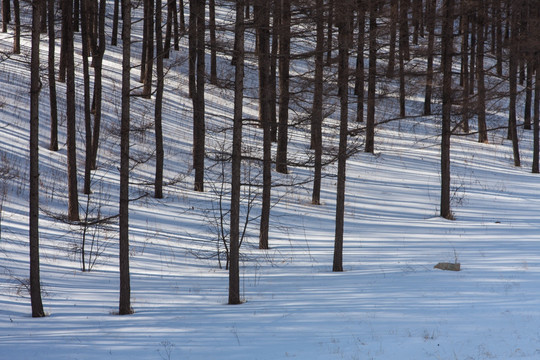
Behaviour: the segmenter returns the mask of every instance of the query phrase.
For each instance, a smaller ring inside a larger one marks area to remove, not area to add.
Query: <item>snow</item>
[[[99,229],[104,250],[91,272],[80,272],[80,257],[71,249],[81,241],[81,229],[58,222],[49,214],[65,212],[65,123],[61,128],[61,148],[58,154],[47,151],[48,121],[48,97],[44,86],[41,99],[41,177],[42,181],[41,274],[46,318],[31,319],[28,293],[24,285],[28,274],[27,176],[28,110],[27,100],[28,69],[14,57],[1,63],[0,80],[18,89],[2,93],[0,149],[4,163],[18,171],[17,178],[1,183],[6,194],[2,197],[0,255],[0,359],[316,359],[540,359],[540,243],[538,175],[531,174],[532,133],[520,131],[523,167],[513,168],[511,147],[503,129],[490,133],[490,144],[477,144],[475,135],[452,137],[452,208],[457,219],[451,222],[438,217],[440,179],[437,117],[401,119],[376,128],[376,155],[359,153],[348,159],[343,273],[332,273],[335,191],[334,166],[325,167],[321,206],[311,205],[310,184],[273,190],[275,204],[271,214],[270,251],[256,250],[259,205],[256,200],[246,239],[242,245],[241,282],[243,305],[227,306],[228,274],[212,255],[217,247],[213,224],[219,187],[218,168],[208,172],[216,185],[203,194],[191,192],[190,153],[190,102],[182,88],[188,82],[181,56],[172,52],[179,64],[167,76],[168,95],[164,108],[167,179],[180,178],[165,188],[166,199],[143,198],[130,205],[131,280],[133,316],[114,316],[118,303],[117,235],[114,227]],[[116,212],[118,142],[113,130],[118,124],[118,97],[110,95],[104,108],[106,127],[92,199],[106,216]],[[231,113],[231,93],[209,87],[209,127],[219,128]],[[118,93],[118,68],[114,62],[121,49],[107,49],[106,84],[109,94]],[[150,120],[151,103],[134,97],[134,113],[142,116],[137,121]],[[440,261],[461,263],[461,272],[440,271],[432,267]],[[290,182],[310,175],[310,170],[291,168],[293,174],[278,179]],[[137,181],[152,178],[151,164],[133,170]],[[151,132],[135,148],[143,153],[153,145]],[[258,129],[245,127],[246,140],[255,147]],[[84,156],[81,131],[78,151],[80,175]],[[256,116],[256,104],[248,99],[245,114]],[[302,148],[303,134],[293,132],[296,150]],[[134,185],[133,195],[149,190],[142,185]],[[213,144],[219,144],[222,135],[208,135]],[[407,114],[419,112],[411,103]],[[80,195],[81,208],[87,199]]]

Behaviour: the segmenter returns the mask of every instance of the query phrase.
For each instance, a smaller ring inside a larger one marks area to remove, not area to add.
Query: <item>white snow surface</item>
[[[164,115],[167,180],[180,175],[181,180],[165,188],[165,198],[159,201],[148,196],[130,204],[131,280],[133,315],[117,316],[119,286],[116,224],[107,233],[107,245],[91,272],[80,271],[80,256],[69,249],[81,240],[80,228],[56,221],[49,213],[65,213],[65,120],[60,126],[60,152],[48,152],[48,96],[45,73],[41,102],[41,207],[40,229],[43,300],[47,318],[31,318],[29,295],[24,285],[28,276],[28,99],[29,68],[25,62],[29,44],[23,41],[23,55],[2,61],[0,75],[5,86],[0,91],[0,151],[4,162],[19,172],[17,178],[3,182],[0,249],[0,360],[44,359],[418,359],[540,359],[540,208],[539,175],[531,173],[532,133],[520,129],[522,168],[513,167],[511,144],[503,130],[490,132],[490,144],[478,144],[475,134],[452,138],[452,208],[457,220],[451,221],[438,217],[440,189],[438,117],[401,119],[377,127],[375,155],[360,152],[348,159],[344,247],[344,273],[332,273],[335,206],[335,178],[328,176],[323,181],[322,206],[311,205],[311,183],[274,190],[269,250],[257,250],[258,218],[251,221],[242,247],[241,282],[243,305],[227,306],[228,274],[212,256],[217,238],[210,226],[218,199],[210,184],[204,194],[191,191],[190,153],[191,125],[191,101],[186,97],[185,38],[181,53],[173,52],[167,63],[180,62],[168,73]],[[118,126],[119,86],[119,48],[108,48],[105,65],[106,89],[104,128],[112,129],[104,137],[99,170],[95,172],[93,199],[102,199],[104,214],[115,214],[118,195],[118,142],[113,129]],[[232,93],[209,86],[207,100],[209,128],[218,126],[232,117]],[[153,101],[133,97],[134,121],[152,117]],[[84,151],[81,104],[78,142],[79,188],[82,184]],[[287,181],[309,176],[312,170],[291,168],[291,175],[274,177]],[[442,271],[432,267],[439,262],[460,262],[460,272]],[[135,177],[152,179],[152,162],[133,171]],[[256,128],[245,126],[246,139],[256,145]],[[297,132],[292,148],[306,147],[306,137]],[[245,114],[256,116],[255,100],[246,100]],[[408,112],[414,116],[421,108],[410,99]],[[491,118],[504,123],[506,114],[491,113]],[[42,62],[46,61],[46,38],[42,39]],[[3,47],[9,48],[11,39],[3,34]],[[146,139],[132,139],[154,143],[151,129]],[[209,183],[221,184],[209,170]],[[133,198],[145,186],[133,185]],[[332,165],[324,169],[326,176],[336,172]],[[219,142],[219,133],[207,141],[212,144]],[[81,194],[81,215],[87,199]],[[261,210],[257,199],[253,216]],[[133,70],[133,87],[139,74]],[[223,68],[232,72],[225,58]],[[387,99],[390,108],[398,102]],[[398,110],[385,108],[385,114]],[[66,89],[59,83],[59,94]]]

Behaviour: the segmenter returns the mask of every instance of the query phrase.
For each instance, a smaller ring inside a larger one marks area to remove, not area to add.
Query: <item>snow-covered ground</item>
[[[242,250],[241,284],[243,305],[227,306],[228,274],[213,256],[217,244],[213,224],[218,215],[215,189],[202,194],[191,191],[190,154],[190,102],[185,95],[186,73],[171,70],[167,79],[168,94],[165,105],[166,175],[179,180],[166,188],[163,201],[146,197],[131,204],[130,226],[132,304],[136,313],[130,316],[113,315],[118,306],[117,236],[115,228],[98,230],[103,251],[91,272],[80,271],[80,255],[73,250],[82,239],[81,228],[60,223],[50,215],[65,212],[65,123],[61,128],[60,153],[48,152],[48,95],[44,85],[42,97],[41,177],[42,181],[41,271],[46,318],[31,319],[28,291],[27,159],[28,135],[28,66],[18,60],[24,55],[0,63],[1,83],[8,84],[0,92],[0,151],[2,162],[18,176],[2,183],[0,258],[0,360],[43,359],[377,359],[540,359],[540,207],[539,176],[530,173],[532,133],[520,131],[523,167],[513,168],[511,145],[502,130],[490,133],[490,144],[477,144],[475,134],[452,139],[452,205],[456,221],[438,218],[440,176],[437,117],[397,120],[378,127],[376,134],[376,155],[358,153],[348,160],[343,273],[332,273],[335,196],[335,179],[330,176],[323,179],[322,206],[311,205],[310,183],[290,188],[276,188],[271,220],[270,251],[257,250],[257,220],[251,220]],[[115,214],[117,194],[117,150],[118,70],[114,62],[121,48],[108,50],[109,62],[105,64],[108,91],[103,150],[94,180],[91,213]],[[231,93],[209,88],[207,96],[210,128],[219,126],[225,115],[230,117]],[[135,121],[151,120],[152,102],[134,97]],[[432,267],[439,262],[460,262],[461,272],[441,271]],[[137,137],[139,151],[152,147],[153,134]],[[151,179],[151,163],[133,171],[139,179]],[[310,170],[290,168],[292,173],[283,180],[307,177]],[[82,175],[83,153],[82,131],[79,136],[79,168]],[[246,139],[255,143],[257,129],[246,127]],[[246,114],[256,115],[256,104],[246,103]],[[83,217],[87,199],[81,195],[81,213]],[[409,106],[408,114],[418,114],[418,106]],[[297,137],[295,147],[301,147],[302,136]],[[258,216],[259,206],[257,201],[252,215]],[[9,38],[2,38],[3,46],[9,47]],[[184,59],[177,53],[170,62]],[[219,133],[208,140],[218,143]],[[325,174],[331,174],[336,170],[330,165]],[[145,186],[133,186],[142,192]]]

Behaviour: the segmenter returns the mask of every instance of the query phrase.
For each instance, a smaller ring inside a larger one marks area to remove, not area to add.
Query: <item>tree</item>
[[[365,22],[366,8],[363,0],[357,0],[358,24],[358,30],[356,68],[355,93],[357,96],[357,111],[356,122],[364,122],[364,92],[365,94],[364,85],[365,78],[364,69],[364,60],[365,30]]]
[[[289,98],[290,98],[289,89],[290,44],[291,40],[291,4],[290,0],[282,0],[281,13],[281,26],[279,46],[279,125],[278,140],[276,156],[276,171],[284,174],[288,173],[287,166],[288,124]]]
[[[426,0],[426,25],[428,33],[427,61],[426,78],[425,92],[424,107],[424,115],[427,116],[431,115],[431,106],[433,86],[433,79],[434,75],[433,68],[434,53],[435,31],[436,0]]]
[[[7,32],[8,26],[11,20],[10,4],[10,0],[2,0],[2,32],[5,33]]]
[[[263,129],[263,178],[262,199],[259,240],[259,249],[268,249],[268,238],[271,201],[271,168],[272,164],[271,153],[271,135],[270,90],[270,82],[269,75],[270,71],[269,26],[269,3],[265,0],[255,0],[254,5],[254,20],[258,35],[258,53],[259,75],[259,121],[260,125]]]
[[[453,14],[454,0],[444,0],[443,4],[442,35],[442,54],[441,56],[443,76],[442,93],[442,128],[441,151],[441,188],[440,211],[440,216],[446,219],[453,219],[450,207],[450,147],[451,131],[452,95],[452,74],[453,40]]]
[[[41,295],[40,274],[39,239],[39,133],[39,95],[41,88],[39,69],[39,61],[40,25],[39,0],[32,0],[32,27],[31,50],[31,78],[30,101],[30,184],[29,207],[29,231],[30,253],[30,293],[31,299],[32,317],[41,317],[45,316],[43,308]]]
[[[54,151],[58,151],[58,116],[57,111],[56,90],[55,67],[55,41],[54,12],[55,4],[54,0],[47,0],[48,10],[48,34],[49,38],[48,45],[48,70],[49,92],[50,120],[51,125],[50,126],[51,130],[50,139],[49,150]]]
[[[315,72],[314,77],[314,90],[312,110],[311,137],[311,148],[314,149],[315,156],[314,161],[314,178],[312,196],[312,204],[316,205],[320,205],[321,178],[322,168],[322,122],[323,96],[324,36],[324,0],[316,0],[316,12],[315,16],[316,26]]]
[[[344,221],[345,195],[346,168],[347,150],[348,120],[348,93],[349,51],[352,33],[350,26],[351,24],[350,17],[353,9],[352,4],[352,0],[342,0],[336,7],[336,21],[338,29],[339,56],[338,69],[338,83],[340,102],[340,125],[338,159],[337,188],[336,213],[335,234],[333,265],[333,272],[339,272],[343,271],[343,243]]]
[[[195,35],[195,56],[194,58],[196,71],[195,75],[194,92],[192,93],[193,113],[193,166],[195,173],[194,190],[200,192],[204,191],[204,171],[205,149],[205,98],[204,94],[205,72],[205,0],[191,0],[190,3],[194,6],[191,11],[195,11],[194,18],[195,23],[190,23],[190,37],[192,27],[196,26]]]
[[[19,54],[20,52],[20,38],[21,32],[20,13],[20,9],[19,0],[13,0],[14,15],[15,21],[14,37],[13,52],[15,54]]]
[[[157,56],[156,61],[156,68],[157,72],[156,76],[157,82],[154,118],[155,126],[156,150],[156,160],[155,181],[154,185],[155,189],[154,194],[155,198],[163,198],[163,174],[164,152],[163,145],[162,122],[162,107],[164,83],[164,76],[163,61],[164,53],[162,39],[162,32],[161,28],[162,24],[162,7],[161,0],[156,0],[155,13],[155,25],[156,47]]]
[[[122,0],[122,15],[123,20],[122,29],[122,73],[121,108],[121,138],[120,171],[120,190],[119,213],[119,251],[120,285],[119,308],[119,315],[133,314],[130,298],[131,289],[130,284],[129,255],[130,251],[129,246],[129,180],[130,114],[130,93],[131,87],[130,82],[131,64],[130,60],[131,54],[131,0]]]
[[[68,220],[73,221],[78,221],[79,217],[77,179],[76,138],[76,127],[75,78],[74,51],[73,34],[74,34],[73,21],[73,12],[72,10],[73,4],[71,0],[63,0],[63,26],[65,33],[65,51],[66,73],[66,99],[67,147],[67,153],[68,193]]]
[[[508,139],[512,141],[514,160],[514,166],[520,166],[520,158],[518,141],[516,112],[517,90],[517,80],[519,49],[518,18],[518,16],[521,4],[521,0],[514,0],[511,5],[511,25],[512,29],[511,34],[509,60],[509,109],[508,132]]]
[[[210,73],[210,83],[215,85],[217,82],[217,54],[216,31],[215,8],[215,0],[209,0],[209,23],[210,45],[211,56]]]
[[[92,29],[88,29],[90,25],[87,19],[92,17],[90,16],[81,16],[81,27],[82,51],[84,94],[83,92],[84,104],[85,141],[86,152],[85,161],[84,194],[90,195],[91,191],[91,184],[92,146],[92,123],[91,114],[90,91],[90,83],[89,64],[88,59],[89,55],[90,35]],[[91,14],[91,10],[88,5],[88,0],[81,0],[81,5],[83,14]]]
[[[141,59],[141,81],[143,84],[142,96],[145,98],[150,98],[152,89],[152,75],[153,69],[154,45],[154,28],[153,23],[154,9],[153,0],[144,0],[143,42],[143,49]]]
[[[231,191],[230,225],[229,268],[229,296],[228,303],[232,305],[241,303],[240,292],[239,269],[239,228],[240,206],[241,174],[241,158],[243,105],[244,57],[244,33],[245,29],[244,18],[244,0],[237,0],[236,5],[235,40],[234,56],[236,60],[235,65],[234,106],[233,145],[232,162]]]
[[[477,28],[478,30],[478,36],[477,65],[476,69],[477,73],[477,99],[478,97],[476,110],[478,125],[478,142],[487,143],[488,141],[486,119],[486,96],[485,81],[484,58],[484,32],[486,17],[486,7],[485,0],[479,0],[478,3],[479,9],[477,18],[478,24]]]
[[[374,139],[375,117],[376,74],[377,70],[376,64],[377,58],[377,1],[369,1],[368,9],[369,7],[369,62],[368,85],[367,114],[366,124],[365,147],[365,152],[372,153],[374,152]]]

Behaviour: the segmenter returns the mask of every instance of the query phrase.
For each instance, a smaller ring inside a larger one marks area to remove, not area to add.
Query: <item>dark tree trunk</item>
[[[484,49],[483,28],[485,27],[486,17],[486,5],[485,0],[479,0],[478,28],[482,30],[478,31],[479,36],[477,58],[477,75],[478,97],[476,110],[478,122],[478,141],[482,143],[488,143],[486,119],[486,95],[485,82],[484,59]]]
[[[400,0],[399,6],[400,8],[399,23],[400,27],[400,50],[403,54],[404,60],[409,61],[410,59],[409,35],[408,16],[410,5],[410,0]]]
[[[520,8],[520,2],[517,0],[512,2],[511,17],[511,27],[512,27],[510,43],[509,66],[509,110],[508,133],[508,139],[512,141],[513,148],[514,162],[515,167],[520,166],[520,159],[517,129],[516,109],[517,93],[517,86],[519,47],[518,20],[518,16]]]
[[[185,19],[184,4],[183,0],[179,0],[179,5],[180,15],[179,13],[180,19],[180,32],[182,35],[185,34],[186,30]]]
[[[85,162],[84,185],[83,193],[89,195],[91,192],[91,181],[92,149],[92,124],[91,113],[90,90],[90,83],[89,64],[88,60],[89,54],[89,26],[86,15],[81,18],[82,57],[83,69],[83,87],[84,91],[83,95],[84,109],[85,137]],[[88,7],[88,0],[81,0],[81,11],[85,14],[89,14],[90,10]]]
[[[54,0],[47,0],[48,10],[48,34],[49,38],[48,45],[48,70],[49,92],[50,114],[50,118],[51,128],[49,150],[54,151],[58,151],[58,116],[57,111],[56,90],[55,67],[55,39],[54,16],[55,9]]]
[[[427,0],[426,3],[427,8],[426,11],[426,23],[428,34],[427,62],[426,79],[425,93],[424,106],[424,115],[427,116],[431,115],[431,107],[433,87],[433,79],[434,75],[433,70],[434,48],[435,38],[435,20],[436,4],[436,0]]]
[[[209,0],[209,23],[210,45],[211,59],[210,70],[210,83],[215,85],[217,82],[217,54],[216,31],[215,8],[215,0]]]
[[[446,219],[452,219],[453,217],[450,207],[450,179],[451,175],[450,168],[450,142],[451,134],[452,86],[452,68],[453,46],[453,14],[454,0],[444,0],[443,5],[442,44],[442,68],[443,72],[442,105],[442,129],[441,152],[441,188],[440,211],[440,216]]]
[[[322,172],[322,128],[323,90],[324,40],[324,0],[316,0],[316,34],[315,65],[313,105],[312,110],[311,137],[311,148],[315,151],[314,168],[314,179],[312,197],[312,204],[316,205],[320,205],[321,178]]]
[[[188,41],[188,45],[189,51],[188,50],[189,73],[189,97],[193,99],[193,97],[196,91],[196,72],[197,50],[197,5],[198,0],[189,0],[189,7],[190,11],[189,18]]]
[[[111,45],[113,46],[117,46],[118,31],[119,23],[119,4],[120,0],[114,0],[113,11],[113,22],[112,26]]]
[[[122,0],[122,16],[123,20],[122,31],[122,69],[121,122],[120,186],[119,217],[119,258],[120,280],[119,315],[127,315],[133,313],[130,298],[131,289],[130,282],[129,253],[130,255],[129,242],[129,178],[130,116],[130,80],[131,64],[130,60],[131,56],[131,0]]]
[[[462,126],[465,133],[469,132],[469,81],[468,82],[469,74],[469,68],[468,64],[469,60],[468,46],[469,32],[469,22],[470,24],[468,13],[469,9],[466,2],[461,2],[461,29],[462,33],[461,56],[461,64],[460,83],[463,87],[462,96]],[[479,43],[481,35],[483,41],[483,33],[484,29],[478,23],[477,27],[479,36]]]
[[[156,49],[157,56],[156,61],[156,68],[157,72],[156,77],[157,82],[156,91],[155,110],[154,114],[155,122],[156,159],[155,180],[155,185],[154,198],[163,198],[163,177],[164,155],[163,143],[162,124],[162,109],[164,82],[163,55],[162,30],[161,31],[162,19],[162,0],[156,0],[155,13],[155,27]]]
[[[349,50],[352,32],[350,26],[350,16],[352,12],[351,0],[343,0],[336,8],[336,19],[338,30],[339,56],[338,75],[338,85],[340,97],[340,128],[338,158],[337,188],[336,211],[335,236],[333,264],[333,272],[339,272],[343,271],[343,244],[344,222],[345,196],[346,169],[347,149],[348,119],[348,90]]]
[[[278,138],[277,136],[278,128],[276,105],[277,101],[277,85],[276,81],[277,77],[277,64],[281,27],[281,4],[283,0],[273,0],[273,8],[272,41],[271,46],[269,88],[270,86],[270,97],[269,101],[273,105],[269,106],[271,126],[271,138],[272,142],[277,142]]]
[[[30,263],[30,292],[32,313],[32,317],[41,317],[45,316],[42,303],[40,279],[39,231],[39,121],[39,95],[41,88],[39,69],[40,18],[39,7],[40,0],[32,0],[32,27],[31,50],[31,78],[30,101],[30,168],[29,223]]]
[[[195,41],[196,45],[196,73],[195,92],[192,98],[194,111],[193,118],[194,122],[193,143],[193,165],[195,173],[194,186],[194,190],[200,192],[204,191],[204,171],[205,149],[205,96],[204,92],[205,72],[205,0],[196,0],[196,37]]]
[[[376,66],[377,56],[377,5],[374,1],[370,1],[369,4],[370,21],[369,30],[369,62],[368,85],[367,113],[366,126],[365,152],[372,153],[374,152],[374,139],[375,117],[375,106],[376,84],[376,74],[377,70]]]
[[[539,173],[540,171],[539,163],[540,153],[540,64],[537,56],[536,61],[535,91],[533,106],[533,147],[533,156],[532,173]],[[540,33],[537,27],[536,34]],[[537,17],[537,22],[540,17]],[[538,22],[537,25],[540,25]]]
[[[14,15],[15,21],[14,36],[13,53],[15,54],[19,54],[20,52],[20,40],[21,30],[20,15],[20,11],[19,0],[13,0]]]
[[[235,40],[234,56],[236,60],[235,67],[235,85],[233,139],[231,186],[230,232],[229,263],[229,296],[228,303],[232,305],[241,303],[239,273],[239,249],[240,239],[239,229],[240,207],[241,178],[242,136],[244,69],[244,0],[237,0],[236,7]]]
[[[7,32],[8,28],[8,24],[10,23],[11,19],[11,17],[10,0],[2,0],[2,32]]]
[[[333,45],[333,31],[334,9],[334,0],[328,0],[328,15],[327,19],[328,23],[327,36],[327,64],[331,64]],[[337,0],[340,1],[342,0]]]
[[[365,20],[366,10],[364,0],[357,0],[358,14],[358,44],[356,64],[355,93],[357,96],[357,111],[356,122],[364,122],[364,83],[365,79],[364,68],[364,56],[365,34],[364,36],[365,28]]]
[[[524,112],[524,129],[531,130],[531,121],[532,99],[533,73],[534,71],[532,62],[533,60],[527,55],[526,84],[526,92]]]
[[[399,17],[400,25],[399,50],[398,59],[399,57],[399,78],[400,82],[399,97],[399,101],[400,117],[404,118],[406,115],[406,101],[405,78],[405,73],[404,64],[406,55],[409,51],[409,47],[408,42],[409,42],[408,21],[408,14],[407,10],[408,6],[410,0],[401,0],[400,7],[400,19]]]
[[[167,15],[166,26],[165,37],[164,54],[164,58],[169,58],[170,54],[171,43],[172,31],[173,16],[174,14],[173,8],[175,7],[175,0],[167,0]]]
[[[151,98],[152,86],[153,58],[154,54],[154,36],[153,38],[154,30],[153,22],[154,12],[154,0],[144,0],[144,19],[143,51],[141,59],[141,80],[143,83],[142,97],[147,98]]]
[[[97,154],[99,145],[102,110],[102,67],[103,59],[106,47],[105,34],[105,22],[106,0],[100,0],[98,18],[98,45],[96,48],[93,60],[94,62],[94,72],[95,76],[94,83],[94,116],[92,153],[91,166],[93,170],[97,169]]]
[[[68,183],[68,219],[71,221],[79,221],[77,178],[76,138],[76,126],[75,79],[74,56],[73,29],[72,4],[72,0],[64,0],[63,5],[63,19],[66,35],[66,46],[65,50],[66,70],[66,103],[67,107],[66,112],[67,136],[67,163]]]
[[[492,26],[496,27],[496,57],[497,61],[496,66],[497,75],[502,76],[503,52],[503,39],[502,28],[501,5],[501,0],[493,0],[494,14],[493,22]]]
[[[281,26],[279,46],[279,98],[279,128],[276,158],[276,171],[284,174],[288,173],[287,166],[288,124],[289,98],[289,67],[290,63],[291,21],[291,4],[290,0],[282,0],[281,19]]]
[[[260,125],[263,129],[263,181],[259,244],[259,249],[268,249],[268,240],[271,198],[271,167],[272,163],[271,154],[271,138],[270,99],[270,81],[269,77],[270,69],[269,28],[269,3],[265,0],[255,0],[254,11],[255,23],[258,33],[258,52],[259,74],[259,119]]]
[[[396,38],[397,25],[399,17],[398,16],[399,0],[391,0],[390,4],[391,8],[390,20],[390,32],[389,53],[388,64],[386,76],[390,78],[394,76],[395,60]],[[362,5],[364,0],[359,0],[362,1]]]

